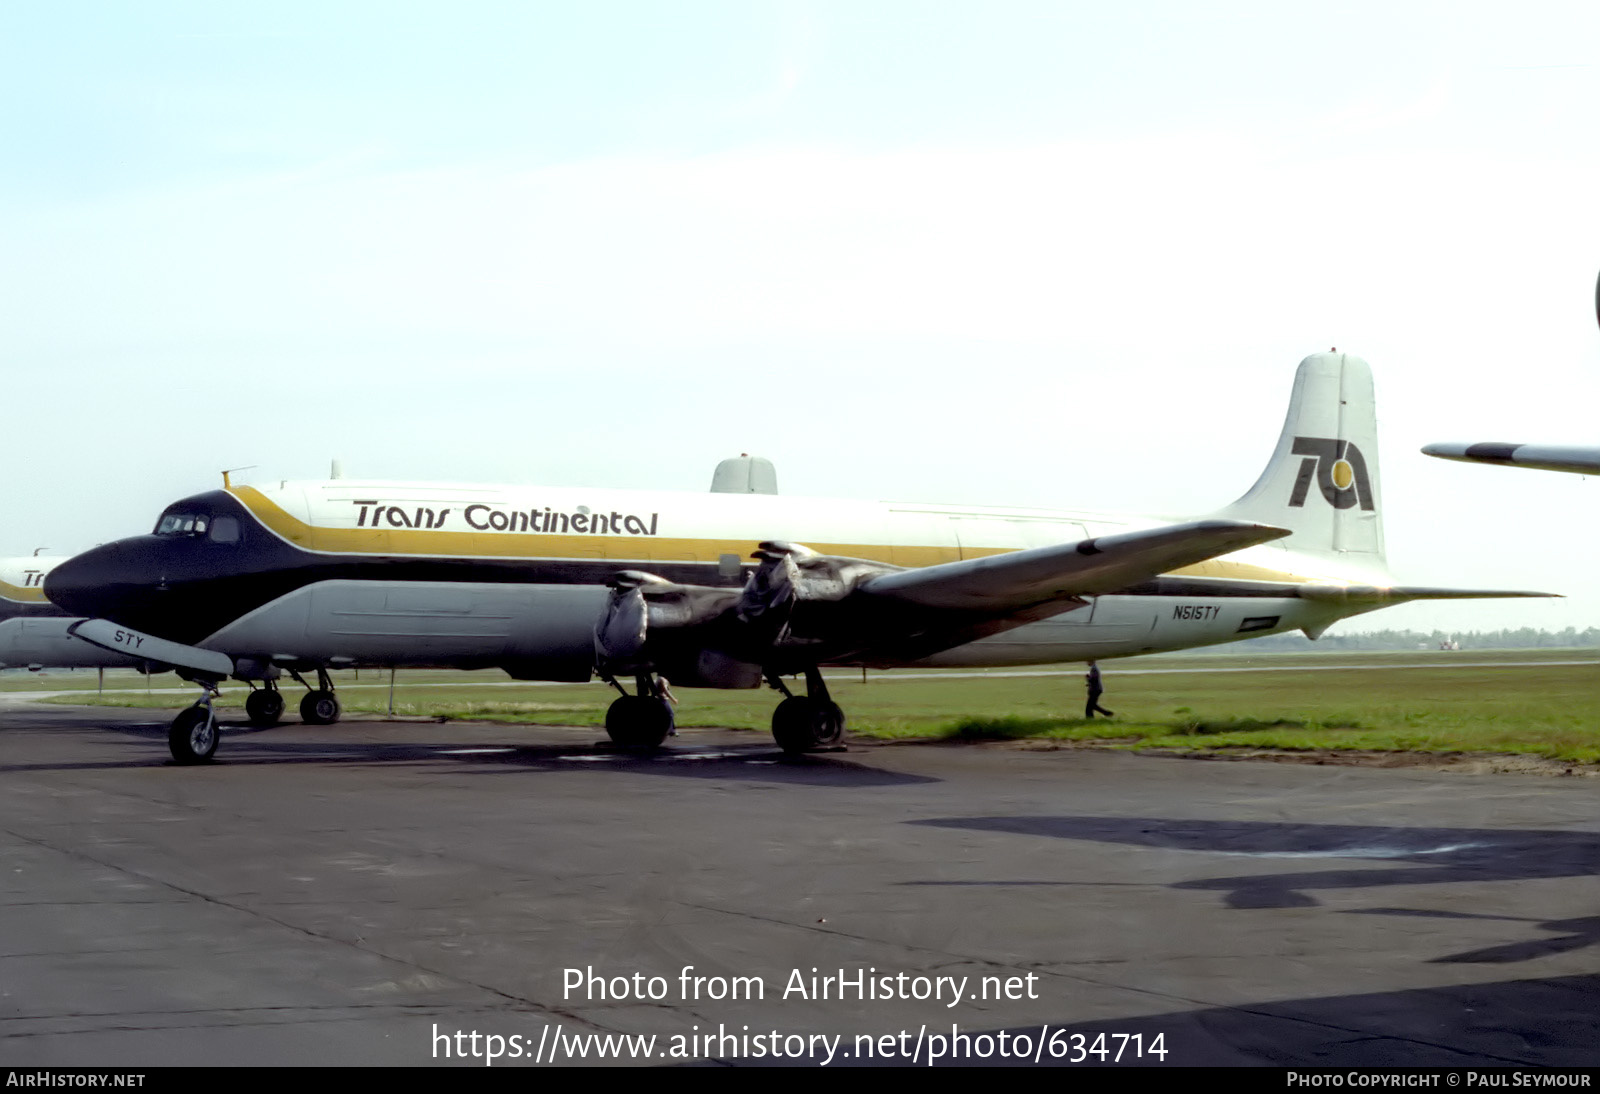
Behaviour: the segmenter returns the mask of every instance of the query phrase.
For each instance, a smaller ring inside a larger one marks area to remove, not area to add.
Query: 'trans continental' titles
[[[951,1008],[964,1001],[1037,999],[1037,974],[980,977],[878,972],[875,967],[864,970],[838,969],[836,973],[792,968],[780,989],[774,988],[770,997],[781,1000],[826,1001],[938,1001]],[[683,967],[675,979],[638,973],[608,976],[596,973],[592,967],[563,969],[563,998],[596,1001],[663,1001],[673,996],[677,1001],[764,1000],[769,997],[768,985],[762,976],[722,976],[697,974],[693,965]]]

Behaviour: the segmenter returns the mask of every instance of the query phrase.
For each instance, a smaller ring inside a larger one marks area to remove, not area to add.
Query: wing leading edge
[[[873,576],[862,583],[863,594],[927,608],[1003,613],[1053,602],[1113,592],[1164,572],[1289,535],[1286,529],[1240,521],[1205,520],[1101,537]]]

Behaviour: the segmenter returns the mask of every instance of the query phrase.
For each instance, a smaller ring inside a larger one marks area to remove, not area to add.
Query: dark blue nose
[[[130,585],[138,583],[141,575],[130,572],[129,555],[119,542],[94,548],[58,564],[45,576],[44,593],[51,601],[69,614],[116,619],[118,605],[126,599]]]

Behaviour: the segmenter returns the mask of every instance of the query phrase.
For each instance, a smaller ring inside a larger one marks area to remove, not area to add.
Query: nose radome
[[[58,564],[44,578],[44,593],[52,603],[72,615],[99,616],[105,614],[106,590],[117,582],[123,553],[117,544],[109,544],[94,548]]]

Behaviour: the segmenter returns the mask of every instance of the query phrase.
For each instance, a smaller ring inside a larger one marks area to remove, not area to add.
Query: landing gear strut
[[[298,706],[303,723],[310,725],[330,725],[339,721],[341,710],[330,678],[325,668],[318,666],[316,670],[318,679],[318,687],[313,690],[297,672],[291,671],[291,676],[308,690]]]
[[[776,675],[769,675],[769,683],[786,696],[775,709],[772,720],[772,733],[777,744],[786,753],[791,755],[837,746],[843,738],[846,720],[842,709],[831,700],[819,670],[814,667],[805,670],[807,695],[794,696]]]
[[[658,749],[674,728],[674,713],[670,703],[657,695],[656,683],[647,673],[637,677],[636,694],[630,695],[614,678],[608,677],[606,681],[620,693],[620,697],[611,703],[606,716],[606,731],[612,742],[621,748],[643,750]]]
[[[285,702],[274,681],[267,679],[261,689],[252,689],[245,702],[245,711],[252,726],[267,727],[276,724],[281,718],[285,708]]]
[[[169,728],[169,749],[175,762],[181,765],[191,765],[209,762],[215,754],[219,741],[219,729],[211,702],[218,693],[214,684],[202,681],[203,694],[194,705],[180,712],[174,719]]]

